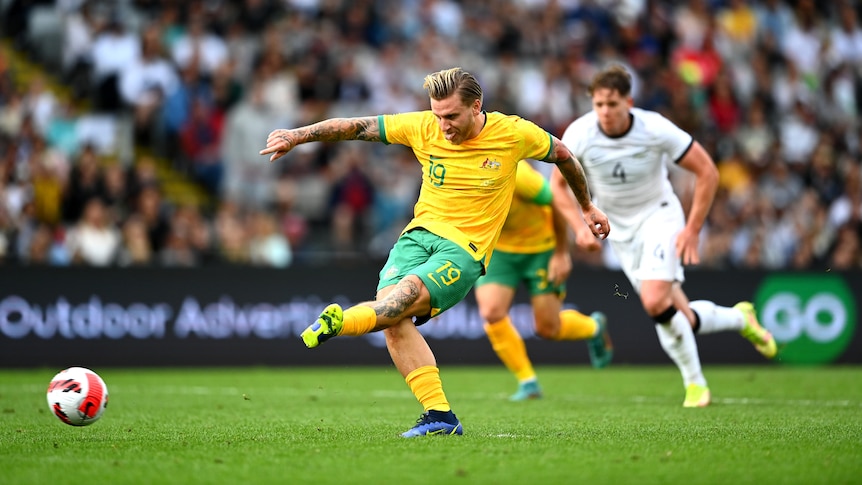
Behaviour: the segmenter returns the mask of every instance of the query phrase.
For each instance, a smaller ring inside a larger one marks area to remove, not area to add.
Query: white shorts
[[[640,285],[644,280],[676,281],[682,283],[684,279],[683,265],[676,255],[675,239],[678,234],[685,226],[685,217],[679,204],[671,202],[647,216],[633,239],[628,241],[609,241],[622,269],[636,292],[640,293]]]

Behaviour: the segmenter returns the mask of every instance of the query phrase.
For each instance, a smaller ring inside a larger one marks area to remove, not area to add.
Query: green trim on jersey
[[[379,115],[377,116],[379,128],[381,140],[384,144],[388,145],[391,143],[387,140],[386,133],[386,132],[383,115]]]
[[[549,138],[549,148],[544,158],[540,159],[543,161],[547,160],[548,158],[551,154],[552,153],[554,144],[553,139],[553,135],[552,135],[548,132],[546,132]]]

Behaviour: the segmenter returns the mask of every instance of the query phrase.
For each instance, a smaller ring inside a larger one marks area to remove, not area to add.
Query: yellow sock
[[[536,375],[527,353],[523,339],[507,315],[503,320],[493,323],[486,323],[484,327],[493,349],[504,364],[516,377],[520,381],[535,379]]]
[[[565,310],[560,313],[561,326],[559,333],[554,340],[582,340],[589,339],[595,336],[598,329],[598,325],[594,319],[575,310]]]
[[[406,376],[405,380],[418,401],[423,405],[425,411],[432,410],[446,412],[452,410],[442,389],[442,384],[439,374],[439,369],[435,366],[423,366],[411,372]]]
[[[366,334],[372,331],[376,325],[377,321],[376,313],[374,309],[368,306],[359,305],[346,309],[343,313],[343,327],[342,332],[338,335],[351,336],[358,336]]]

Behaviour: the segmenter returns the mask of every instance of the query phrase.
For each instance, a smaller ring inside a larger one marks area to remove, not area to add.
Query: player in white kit
[[[654,319],[661,346],[680,369],[686,393],[684,407],[702,407],[710,404],[710,392],[702,371],[694,335],[733,330],[741,333],[764,356],[771,359],[777,354],[776,344],[771,334],[759,325],[753,305],[746,301],[727,308],[706,300],[689,301],[682,289],[684,278],[683,265],[699,264],[698,242],[699,235],[717,190],[718,172],[712,159],[702,146],[687,133],[660,114],[633,107],[630,75],[622,66],[614,65],[598,73],[589,87],[593,110],[572,122],[561,139],[584,167],[595,202],[603,208],[614,230],[607,236],[625,274],[640,297],[644,310]],[[692,204],[687,218],[669,180],[666,160],[694,174],[696,178]],[[561,177],[553,177],[554,183],[566,183]]]

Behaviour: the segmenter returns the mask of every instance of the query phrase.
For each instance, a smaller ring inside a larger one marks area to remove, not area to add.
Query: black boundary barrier
[[[295,366],[342,365],[392,365],[380,333],[358,338],[338,338],[315,350],[306,350],[298,336],[328,302],[336,301],[346,305],[372,298],[377,280],[378,266],[297,266],[284,270],[226,267],[186,269],[139,268],[128,269],[0,267],[0,366],[8,368],[84,366],[222,366],[245,365]],[[586,313],[599,309],[608,315],[617,364],[661,364],[670,362],[660,348],[651,320],[647,317],[622,272],[576,268],[569,281],[567,303]],[[463,302],[421,328],[441,365],[494,364],[498,361],[485,337],[472,294]],[[816,273],[792,273],[689,270],[685,289],[692,299],[708,298],[724,306],[753,298],[764,278],[803,277]],[[536,364],[589,364],[585,342],[546,342],[532,336],[532,317],[526,294],[519,292],[512,318],[526,337],[529,354]],[[703,364],[753,364],[765,362],[739,335],[721,333],[697,338]],[[859,309],[851,325],[857,330],[834,363],[862,363],[862,338],[858,329]],[[862,273],[832,273],[828,276],[844,282],[854,302],[862,292]]]

